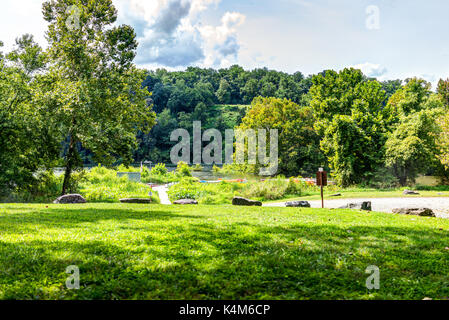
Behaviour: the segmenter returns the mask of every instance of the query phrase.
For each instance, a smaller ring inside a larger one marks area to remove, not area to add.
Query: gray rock
[[[175,201],[174,200],[174,204],[177,205],[196,205],[199,203],[195,200],[189,199],[183,199]]]
[[[366,201],[364,202],[354,203],[350,203],[345,206],[339,208],[342,209],[355,209],[359,210],[372,211],[372,204],[370,201]]]
[[[393,209],[392,212],[397,214],[410,215],[420,216],[427,217],[436,217],[435,213],[430,209],[428,208],[396,208],[398,209]]]
[[[329,196],[332,197],[339,197],[343,195],[341,193],[337,193]]]
[[[78,194],[67,194],[69,195],[65,195],[58,198],[52,203],[56,204],[83,204],[87,202],[85,198]]]
[[[419,195],[419,193],[415,191],[409,190],[404,190],[403,194],[406,195]]]
[[[310,208],[311,206],[309,202],[305,201],[292,201],[290,202],[286,202],[286,207],[299,207]]]
[[[150,204],[152,202],[150,198],[124,198],[126,199],[122,199],[118,200],[122,203],[137,204]]]
[[[259,201],[255,201],[247,199],[240,197],[234,197],[232,201],[232,204],[236,206],[262,206],[262,202]]]

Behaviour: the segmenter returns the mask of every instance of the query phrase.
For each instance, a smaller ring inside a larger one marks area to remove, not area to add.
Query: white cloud
[[[245,21],[246,17],[238,12],[226,12],[222,18],[221,25],[216,27],[212,26],[205,26],[198,28],[205,42],[205,46],[207,53],[205,61],[205,66],[216,66],[225,67],[232,63],[232,61],[236,61],[240,47],[237,37],[237,30]]]
[[[383,76],[388,72],[387,68],[384,67],[379,64],[375,64],[367,62],[366,63],[360,64],[353,66],[353,68],[358,69],[359,69],[366,75],[370,77],[373,77],[378,78]]]
[[[218,4],[221,0],[154,0],[150,1],[134,0],[115,0],[119,11],[119,17],[125,22],[134,26],[138,35],[138,40],[140,44],[137,62],[144,65],[151,65],[169,67],[183,67],[193,64],[205,66],[221,66],[236,61],[240,47],[237,37],[237,29],[245,20],[245,16],[237,12],[226,12],[222,17],[220,26],[205,25],[201,24],[200,14]],[[120,17],[120,12],[125,13]]]
[[[37,41],[44,47],[46,43],[44,35],[47,25],[42,16],[42,4],[44,0],[23,0],[19,1],[15,0],[1,0],[0,21],[1,21],[0,36],[0,41],[4,41],[5,45],[4,51],[10,50],[15,42],[15,39],[26,33],[33,34],[36,41]]]

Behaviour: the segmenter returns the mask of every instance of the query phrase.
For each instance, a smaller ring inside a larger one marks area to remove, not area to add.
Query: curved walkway
[[[160,203],[164,205],[170,205],[172,204],[169,199],[167,191],[168,191],[168,187],[165,185],[161,186],[158,186],[153,188],[154,191],[158,192],[160,200]]]
[[[429,208],[433,210],[438,217],[445,218],[449,218],[449,198],[380,198],[368,199],[361,198],[357,199],[349,199],[327,200],[324,201],[325,208],[338,208],[346,205],[350,203],[367,201],[371,201],[373,211],[391,213],[393,209],[398,208],[412,207],[419,208]],[[267,207],[285,207],[285,202],[276,203],[264,204]],[[312,208],[321,208],[321,200],[316,201],[309,201]]]

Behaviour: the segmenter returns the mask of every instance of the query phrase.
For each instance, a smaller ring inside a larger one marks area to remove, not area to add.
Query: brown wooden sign
[[[317,171],[316,185],[319,186],[327,186],[328,184],[327,177],[327,173],[324,171],[319,171],[318,173]]]

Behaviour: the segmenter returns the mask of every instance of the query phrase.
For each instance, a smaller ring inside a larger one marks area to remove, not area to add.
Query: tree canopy
[[[125,163],[132,163],[132,152],[136,145],[136,130],[149,131],[153,125],[155,117],[147,100],[150,94],[141,87],[146,73],[136,68],[133,63],[136,53],[137,45],[135,31],[128,25],[114,26],[117,18],[117,12],[111,0],[87,1],[63,0],[49,0],[43,3],[44,18],[49,24],[46,35],[49,43],[48,54],[50,62],[49,70],[37,90],[36,99],[41,105],[41,111],[47,115],[55,134],[59,133],[62,139],[67,139],[68,145],[65,155],[65,176],[63,194],[67,190],[72,170],[81,165],[79,154],[79,146],[89,149],[97,162],[109,164],[117,157],[121,157]],[[76,26],[68,24],[69,19],[76,14]]]

